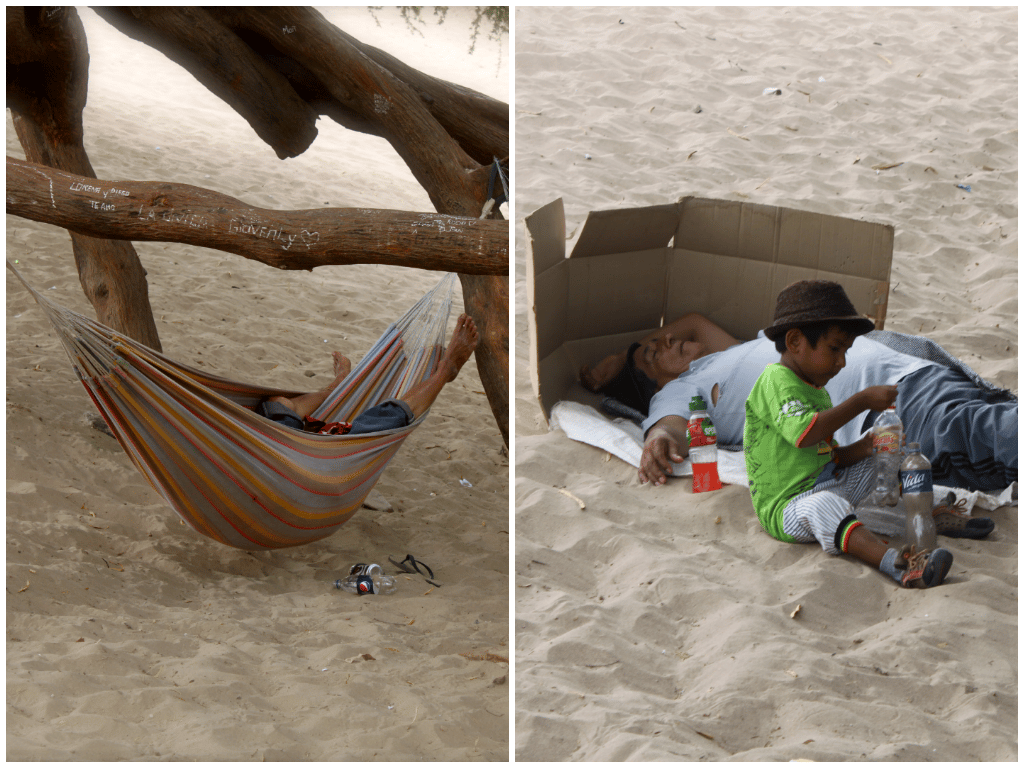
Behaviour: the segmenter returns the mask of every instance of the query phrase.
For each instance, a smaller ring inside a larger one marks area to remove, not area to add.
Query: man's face
[[[691,363],[706,352],[699,342],[684,341],[680,338],[674,337],[669,331],[655,337],[634,351],[634,363],[638,369],[661,386],[673,380],[688,369]]]

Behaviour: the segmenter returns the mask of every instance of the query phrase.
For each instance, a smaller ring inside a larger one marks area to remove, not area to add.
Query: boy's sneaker
[[[953,555],[947,550],[939,548],[932,551],[926,550],[917,553],[913,546],[905,546],[902,551],[900,559],[904,561],[905,571],[901,582],[903,587],[923,589],[937,586],[941,584],[948,573],[953,562]]]

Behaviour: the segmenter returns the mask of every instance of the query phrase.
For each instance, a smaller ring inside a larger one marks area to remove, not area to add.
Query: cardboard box
[[[525,218],[531,247],[527,262],[531,379],[546,419],[556,401],[567,399],[596,405],[600,399],[577,384],[580,365],[597,361],[688,312],[698,312],[717,323],[736,338],[751,339],[772,322],[777,294],[790,283],[803,279],[827,279],[841,283],[857,309],[882,329],[886,312],[894,234],[893,226],[760,204],[689,197],[668,205],[590,212],[570,257],[565,259],[565,220],[561,198]]]

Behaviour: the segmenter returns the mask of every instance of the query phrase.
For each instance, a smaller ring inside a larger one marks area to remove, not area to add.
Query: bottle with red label
[[[715,428],[707,412],[705,403],[700,396],[695,396],[690,403],[691,415],[687,427],[688,445],[688,454],[692,464],[693,474],[693,492],[696,493],[720,489],[721,485],[717,467],[717,438]]]
[[[355,593],[359,595],[374,594],[390,594],[397,590],[397,586],[394,577],[385,575],[381,567],[377,564],[359,563],[351,566],[348,578],[336,580],[334,584],[335,588]]]
[[[876,480],[876,489],[874,493],[879,506],[895,506],[900,497],[899,488],[899,473],[901,461],[902,433],[902,424],[893,406],[880,413],[871,429]]]

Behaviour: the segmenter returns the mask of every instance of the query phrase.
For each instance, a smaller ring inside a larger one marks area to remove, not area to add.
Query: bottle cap
[[[692,398],[690,404],[690,411],[701,411],[705,409],[706,405],[702,397],[698,395]]]

